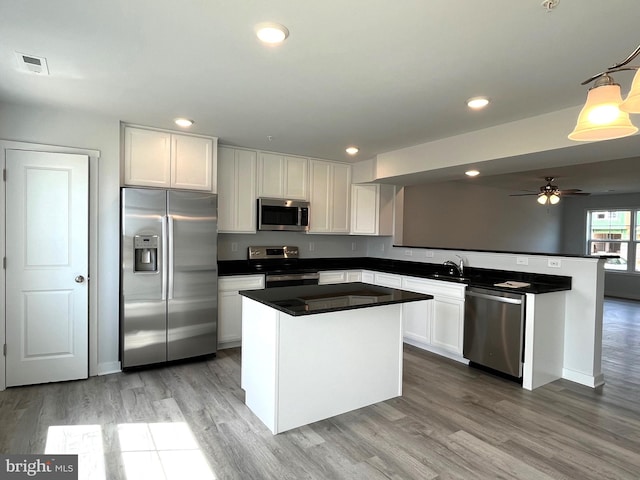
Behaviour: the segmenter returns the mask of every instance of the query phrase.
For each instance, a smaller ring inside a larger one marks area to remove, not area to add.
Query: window
[[[587,252],[591,255],[617,255],[620,257],[608,259],[605,265],[605,269],[610,270],[630,272],[640,272],[640,209],[599,211],[591,210],[587,212]]]

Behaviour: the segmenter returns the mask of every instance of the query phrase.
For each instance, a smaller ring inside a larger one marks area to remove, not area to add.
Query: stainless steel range
[[[298,261],[299,257],[299,250],[297,246],[253,246],[248,248],[248,258],[256,271],[262,271],[266,274],[265,279],[265,284],[267,288],[301,285],[317,285],[319,280],[319,274],[317,270],[302,268]]]

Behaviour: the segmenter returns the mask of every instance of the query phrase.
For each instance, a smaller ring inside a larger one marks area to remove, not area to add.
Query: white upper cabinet
[[[356,235],[379,235],[381,236],[393,234],[393,222],[395,187],[391,185],[367,184],[355,184],[351,186],[351,228],[350,233]]]
[[[256,209],[256,173],[257,151],[238,149],[227,147],[220,147],[218,154],[218,231],[230,233],[256,233],[257,224]]]
[[[216,193],[216,157],[217,138],[194,136],[134,127],[124,126],[124,185],[199,190]]]
[[[308,176],[308,171],[309,159],[302,157],[288,156],[275,153],[269,153],[263,152],[259,154],[258,165],[258,197],[290,199],[301,200],[308,200],[308,187],[309,183]]]
[[[350,198],[351,176],[351,165],[347,164],[317,160],[310,160],[310,233],[349,233],[350,227]]]

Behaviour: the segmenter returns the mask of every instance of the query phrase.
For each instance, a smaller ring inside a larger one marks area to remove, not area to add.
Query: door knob
[[[80,275],[79,275],[75,277],[75,282],[78,283],[83,283],[85,279],[84,276]]]

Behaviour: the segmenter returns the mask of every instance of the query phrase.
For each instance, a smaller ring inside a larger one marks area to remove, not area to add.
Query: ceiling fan
[[[570,189],[560,190],[557,185],[552,185],[551,181],[554,181],[554,177],[544,177],[547,184],[540,187],[538,193],[530,193],[512,194],[509,196],[518,196],[537,195],[538,197],[537,202],[543,205],[548,204],[557,204],[560,200],[560,196],[566,196],[589,195],[591,194],[578,189]]]

